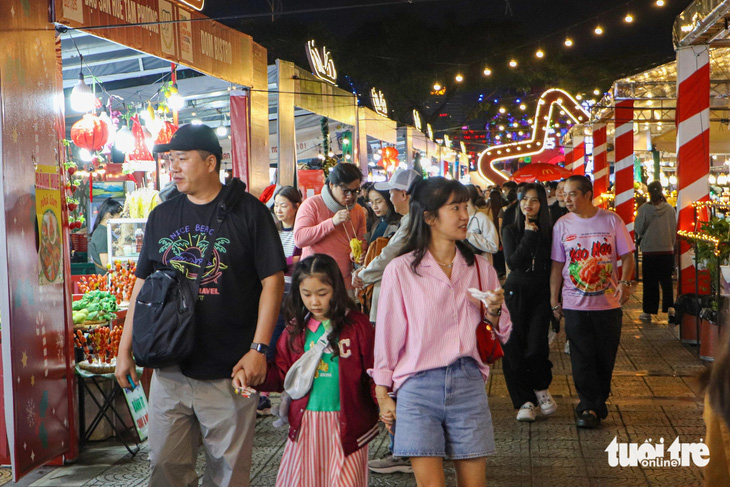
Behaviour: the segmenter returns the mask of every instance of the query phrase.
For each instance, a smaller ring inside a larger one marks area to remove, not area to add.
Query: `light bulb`
[[[599,25],[594,29],[594,33],[597,35],[601,35],[603,34],[603,30],[601,26]]]
[[[539,58],[543,58],[544,56],[545,55],[543,50],[542,49],[538,49],[535,54],[536,57]]]
[[[202,120],[198,119],[194,119],[189,122],[193,125],[201,125],[203,124]]]
[[[517,67],[518,64],[516,60],[514,59],[513,59],[509,61],[509,66],[513,68]]]
[[[675,185],[677,184],[677,180],[676,176],[673,175],[669,177],[669,183],[673,185]]]
[[[593,94],[598,96],[599,94],[600,96],[600,90],[596,88],[596,89],[593,90]]]
[[[728,176],[725,174],[721,174],[717,179],[717,184],[722,185],[726,185],[728,181]]]
[[[92,156],[91,152],[86,149],[82,148],[79,151],[79,157],[82,161],[86,162],[90,162],[92,160]]]
[[[462,82],[464,78],[463,77],[461,74],[457,74],[455,77],[455,81],[458,82]]]
[[[439,91],[443,88],[442,87],[439,83],[435,83],[433,86],[434,91]]]
[[[576,99],[580,101],[581,99],[582,101],[582,96],[581,94],[577,94],[576,97]]]
[[[491,76],[492,72],[490,68],[486,67],[483,72],[484,75],[487,76]]]
[[[664,0],[657,0],[656,3],[657,6],[659,7],[663,7],[665,4]]]
[[[70,96],[70,105],[73,110],[77,112],[89,112],[95,109],[96,99],[89,86],[85,83],[83,74],[79,73],[79,80],[72,90]]]
[[[228,134],[228,130],[226,126],[222,125],[221,125],[216,128],[216,133],[219,137],[223,137],[227,135]]]
[[[380,161],[381,157],[379,154],[373,154],[373,160],[376,162]]]
[[[712,174],[711,174],[708,179],[709,183],[713,185],[717,183],[717,181],[716,177]]]
[[[115,139],[115,147],[121,152],[125,154],[134,150],[135,144],[135,140],[134,136],[131,131],[128,127],[124,126],[119,129],[116,134]]]
[[[524,104],[522,104],[519,106],[520,110],[524,110],[522,111],[526,110],[526,105]]]
[[[170,108],[175,111],[178,111],[185,107],[185,101],[183,97],[178,93],[174,93],[167,99],[167,103]]]
[[[571,47],[573,44],[573,40],[571,38],[567,37],[566,38],[564,42],[564,45],[567,47]]]
[[[499,108],[499,113],[503,114],[506,113],[506,108],[502,107]]]
[[[628,12],[624,19],[625,22],[628,23],[632,23],[634,19],[633,20],[633,16],[629,13]]]

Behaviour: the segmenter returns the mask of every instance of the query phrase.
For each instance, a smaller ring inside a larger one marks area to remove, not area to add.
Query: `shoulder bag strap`
[[[205,271],[206,266],[211,257],[217,236],[212,236],[217,235],[213,226],[213,222],[217,221],[218,225],[218,229],[222,229],[222,224],[227,214],[227,206],[226,206],[228,195],[230,191],[230,185],[224,185],[221,190],[222,194],[221,202],[219,204],[215,212],[214,211],[209,224],[209,229],[213,230],[211,233],[212,240],[208,244],[203,256],[200,268],[195,282],[193,295],[197,296],[200,284]]]

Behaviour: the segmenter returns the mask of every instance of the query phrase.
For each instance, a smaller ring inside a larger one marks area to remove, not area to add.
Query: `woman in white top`
[[[475,186],[470,184],[466,186],[469,192],[468,210],[469,216],[469,220],[467,228],[467,237],[466,241],[476,253],[484,254],[491,263],[493,254],[497,253],[499,249],[499,234],[494,224],[479,208],[486,205],[486,203]]]

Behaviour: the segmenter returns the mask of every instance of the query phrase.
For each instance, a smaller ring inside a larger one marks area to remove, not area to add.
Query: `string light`
[[[485,67],[483,71],[483,74],[486,76],[491,76],[492,72],[490,68],[489,67]]]
[[[541,59],[542,58],[545,56],[544,51],[542,49],[538,49],[535,54],[536,57]]]
[[[657,6],[659,7],[663,7],[665,4],[664,0],[657,0],[656,3]]]
[[[509,62],[509,66],[513,68],[517,67],[518,63],[517,62],[515,59],[511,59]]]
[[[462,74],[457,74],[455,77],[455,81],[458,82],[462,82],[463,80],[464,79]]]
[[[435,91],[439,91],[443,88],[442,87],[438,82],[433,85],[434,92]]]
[[[597,87],[595,90],[594,88],[593,94],[597,96],[600,95],[600,91]]]
[[[603,28],[599,25],[594,29],[594,33],[597,35],[602,35],[604,31],[603,32]]]
[[[499,110],[500,113],[502,114],[506,113],[506,108],[502,107],[500,107]]]
[[[525,104],[521,104],[519,107],[519,109],[523,111],[526,110],[526,106]]]
[[[564,44],[566,47],[570,47],[573,45],[573,41],[570,37],[566,37],[565,42],[564,40]]]
[[[629,13],[627,13],[624,19],[625,22],[628,23],[632,23],[634,19],[632,15]]]
[[[576,96],[576,100],[580,101],[581,99],[582,101],[582,96],[581,94],[577,94]]]

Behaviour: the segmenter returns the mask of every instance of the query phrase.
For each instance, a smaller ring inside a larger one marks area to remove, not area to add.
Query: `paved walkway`
[[[641,290],[639,286],[625,310],[621,343],[613,379],[613,394],[609,406],[609,416],[598,430],[579,430],[575,427],[572,410],[577,398],[571,376],[569,356],[563,353],[564,333],[559,334],[551,349],[554,379],[550,389],[559,405],[558,411],[548,419],[540,417],[532,424],[518,423],[514,418],[501,369],[497,365],[487,386],[494,423],[497,453],[488,459],[489,486],[683,486],[702,485],[703,471],[695,466],[674,468],[610,467],[604,450],[616,436],[619,442],[643,442],[648,439],[664,438],[667,448],[677,436],[684,442],[695,442],[704,437],[701,400],[696,396],[697,384],[692,378],[705,367],[694,351],[680,344],[673,329],[664,320],[645,324],[639,321]],[[88,445],[76,464],[60,468],[41,468],[18,485],[38,487],[85,486],[126,487],[146,484],[148,469],[146,444],[133,459],[114,441]],[[286,437],[285,430],[272,427],[272,417],[258,420],[255,442],[252,487],[273,487]],[[371,475],[370,486],[416,486],[414,476],[407,474]],[[387,438],[382,435],[370,444],[370,456],[379,457],[387,452]],[[447,486],[456,485],[453,469],[449,464]],[[197,466],[202,471],[204,459],[201,453]]]

